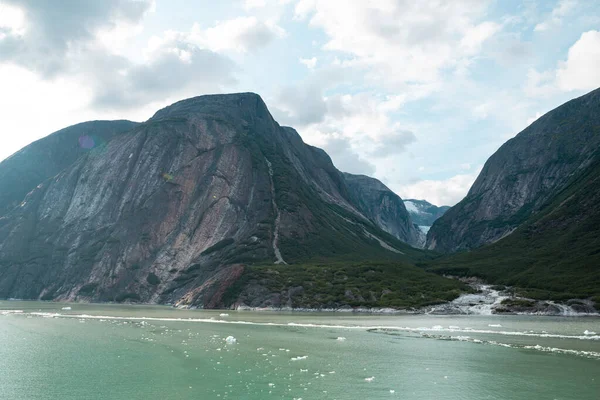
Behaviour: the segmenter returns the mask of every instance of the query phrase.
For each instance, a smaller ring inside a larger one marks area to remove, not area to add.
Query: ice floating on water
[[[228,336],[225,340],[227,344],[231,345],[236,344],[237,340],[236,338],[232,336]]]
[[[371,382],[375,379],[372,375],[372,377],[365,378],[364,380],[367,382]]]
[[[229,314],[227,313],[222,313],[221,312],[220,317],[229,317]]]
[[[488,327],[502,327],[502,325],[500,324],[489,324]]]
[[[308,356],[299,356],[297,357],[292,357],[291,360],[292,361],[304,360],[308,358]]]
[[[23,310],[4,310],[0,312],[0,315],[19,314],[20,314],[24,312]]]
[[[61,310],[70,310],[73,308],[69,307],[62,307]]]
[[[584,331],[584,335],[596,335],[597,333],[592,331],[586,330]]]
[[[344,341],[347,339],[344,337],[337,337],[337,339],[335,340],[340,341]]]
[[[391,389],[388,391],[392,394],[396,393],[394,392],[396,391]]]

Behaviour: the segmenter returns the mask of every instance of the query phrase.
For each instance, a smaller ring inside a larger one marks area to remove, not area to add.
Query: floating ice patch
[[[222,313],[221,312],[220,317],[229,317],[229,314],[227,313]]]
[[[237,343],[237,339],[236,338],[232,336],[228,336],[225,340],[227,344],[232,345]]]
[[[488,327],[502,327],[502,325],[500,324],[489,324]]]
[[[291,360],[291,361],[295,361],[304,360],[308,358],[308,356],[300,356],[296,357],[292,357]]]
[[[73,308],[69,307],[62,307],[61,310],[70,310]]]
[[[376,378],[372,376],[372,377],[365,378],[364,380],[367,382],[371,382]]]
[[[592,331],[586,330],[584,331],[584,335],[596,335],[597,333]]]
[[[337,339],[335,340],[340,341],[346,341],[346,338],[344,337],[337,337]]]
[[[20,314],[24,312],[23,310],[4,310],[0,312],[0,315],[19,314]]]

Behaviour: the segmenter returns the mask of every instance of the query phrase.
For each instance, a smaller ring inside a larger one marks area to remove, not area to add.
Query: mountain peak
[[[191,115],[221,115],[222,117],[235,118],[235,119],[253,117],[272,118],[265,103],[258,94],[250,92],[245,92],[241,93],[201,95],[176,102],[156,112],[150,120],[157,120],[166,118],[187,117]]]

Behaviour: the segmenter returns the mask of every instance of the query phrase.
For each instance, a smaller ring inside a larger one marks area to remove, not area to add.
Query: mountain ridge
[[[420,273],[411,263],[430,256],[400,241],[377,225],[377,219],[366,217],[356,204],[342,173],[336,169],[325,152],[305,144],[295,130],[280,126],[272,117],[260,96],[250,93],[200,96],[175,103],[158,111],[152,118],[128,131],[115,136],[103,146],[85,153],[58,174],[39,183],[25,198],[21,205],[0,218],[0,296],[30,299],[83,301],[136,301],[212,308],[228,306],[230,288],[239,282],[251,265],[282,262],[298,265],[308,262],[379,259],[397,266],[396,274],[406,274],[420,280],[434,275]],[[433,291],[417,294],[415,301],[435,301],[445,296]],[[385,286],[386,296],[403,297],[402,290]],[[451,283],[451,297],[456,295],[457,284]],[[431,278],[437,288],[444,286],[441,281]],[[261,304],[269,299],[260,297],[252,301]]]
[[[539,211],[541,207],[566,185],[570,178],[593,161],[594,151],[600,144],[600,88],[585,95],[569,101],[544,115],[498,149],[487,161],[478,177],[465,198],[434,223],[427,236],[427,248],[444,253],[471,249],[494,242],[510,234],[529,217]]]

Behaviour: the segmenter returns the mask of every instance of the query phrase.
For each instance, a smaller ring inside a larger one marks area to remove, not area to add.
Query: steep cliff
[[[467,252],[450,255],[437,260],[430,264],[430,269],[439,273],[466,276],[478,276],[489,282],[517,287],[517,291],[524,296],[540,299],[552,299],[562,301],[570,299],[585,299],[590,298],[596,302],[596,308],[600,309],[600,207],[600,152],[596,151],[593,162],[573,176],[561,191],[557,193],[553,199],[527,220],[512,234],[492,244]]]
[[[182,101],[159,111],[147,122],[130,126],[128,132],[112,135],[105,145],[69,156],[71,161],[60,167],[19,201],[19,206],[0,217],[0,297],[89,301],[140,301],[215,307],[223,304],[224,293],[243,275],[245,266],[254,263],[287,264],[320,259],[417,259],[421,254],[381,229],[356,205],[344,178],[322,150],[305,145],[293,129],[280,127],[273,119],[261,98],[254,94],[202,96]],[[32,162],[27,156],[16,164]]]
[[[428,234],[427,248],[442,252],[451,252],[475,248],[488,243],[492,243],[508,235],[530,217],[535,214],[561,190],[570,180],[593,162],[594,152],[600,145],[600,88],[588,94],[568,102],[538,119],[514,138],[505,143],[486,163],[482,171],[465,198],[434,223]]]
[[[347,183],[354,201],[358,208],[365,216],[373,221],[380,228],[402,241],[416,247],[423,247],[424,241],[423,235],[418,228],[414,224],[409,215],[401,198],[393,192],[378,180],[367,176],[344,173],[344,177]]]
[[[65,128],[33,143],[14,154],[0,163],[0,216],[5,214],[20,203],[27,194],[43,181],[54,176],[72,164],[82,155],[94,149],[101,149],[115,136],[133,128],[138,124],[130,121],[121,120],[119,121],[94,121],[82,123]]]

